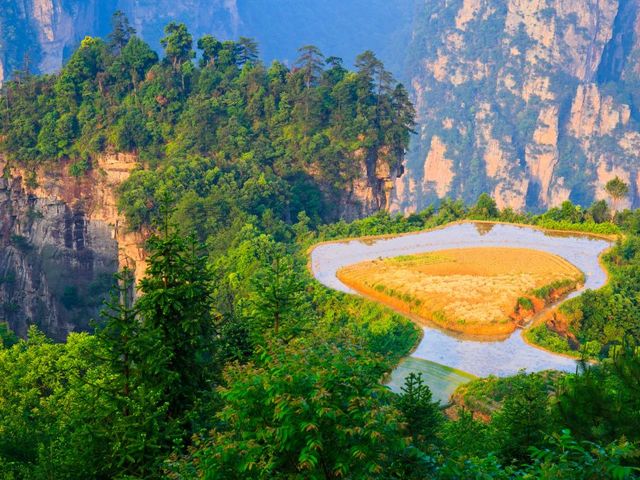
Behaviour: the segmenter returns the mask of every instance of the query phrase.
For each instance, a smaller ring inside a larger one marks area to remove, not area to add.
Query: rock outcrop
[[[96,318],[98,311],[113,282],[113,275],[120,266],[129,265],[139,276],[144,270],[144,254],[140,246],[143,240],[140,234],[129,233],[124,227],[123,218],[118,214],[115,201],[115,189],[136,165],[135,158],[125,155],[108,155],[99,159],[95,168],[86,177],[79,179],[69,176],[66,166],[61,164],[32,171],[7,165],[5,161],[0,161],[0,171],[5,172],[0,179],[0,321],[6,321],[17,334],[24,336],[29,325],[35,323],[51,337],[62,341],[70,331],[89,329],[89,319]]]
[[[161,50],[160,40],[165,25],[171,21],[184,22],[196,40],[204,34],[212,34],[222,39],[236,39],[241,35],[256,38],[260,45],[261,56],[268,65],[274,58],[293,66],[299,47],[311,43],[318,46],[329,55],[341,56],[347,64],[352,62],[356,55],[368,49],[373,50],[384,60],[387,67],[399,73],[404,58],[401,54],[409,40],[414,0],[324,0],[320,2],[268,0],[1,0],[0,5],[0,85],[4,76],[8,78],[15,69],[22,68],[25,52],[30,55],[33,72],[48,73],[59,69],[62,63],[86,35],[103,37],[111,30],[111,15],[117,9],[124,11],[139,34],[156,49]]]
[[[391,198],[396,180],[403,175],[403,155],[397,152],[392,152],[387,146],[379,149],[361,149],[356,152],[353,160],[359,167],[354,180],[350,183],[350,187],[338,194],[335,218],[350,221],[371,215],[381,210],[387,210],[391,204]]]
[[[638,175],[640,168],[640,116],[637,104],[637,93],[640,82],[640,0],[598,0],[586,3],[569,0],[456,0],[424,2],[415,22],[414,41],[410,48],[414,59],[410,65],[410,82],[418,112],[418,133],[407,161],[407,174],[398,181],[392,209],[414,210],[446,195],[472,202],[482,192],[492,193],[501,207],[538,210],[556,205],[568,199],[584,205],[606,196],[602,184],[617,175],[630,184],[631,194],[625,206],[640,206]]]

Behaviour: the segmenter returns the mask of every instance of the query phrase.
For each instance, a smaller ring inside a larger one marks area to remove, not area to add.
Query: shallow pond
[[[547,232],[524,226],[484,223],[461,223],[430,231],[374,240],[356,240],[322,244],[314,248],[311,254],[311,268],[316,279],[328,287],[347,293],[356,293],[337,278],[336,273],[341,267],[369,260],[448,249],[472,247],[507,247],[536,249],[561,256],[585,273],[585,289],[596,289],[605,285],[607,277],[598,260],[600,254],[612,245],[609,241],[585,235]],[[571,372],[575,370],[577,364],[574,360],[530,346],[522,339],[522,330],[517,330],[506,339],[481,340],[463,337],[429,326],[425,326],[423,339],[411,357],[428,363],[403,361],[393,372],[389,381],[390,388],[397,391],[405,376],[412,371],[422,371],[429,385],[438,389],[440,399],[449,389],[442,387],[442,374],[434,375],[434,367],[430,362],[481,377],[491,375],[504,376],[513,375],[523,368],[530,372],[551,369]],[[463,383],[464,379],[456,376],[452,384]],[[580,295],[578,291],[572,293],[570,297]]]

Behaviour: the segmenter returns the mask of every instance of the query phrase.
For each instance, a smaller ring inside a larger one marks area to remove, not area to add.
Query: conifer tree
[[[213,368],[214,327],[211,292],[211,277],[202,248],[193,237],[182,237],[168,221],[168,211],[164,211],[164,223],[161,233],[150,238],[147,245],[149,251],[147,275],[138,283],[142,294],[137,304],[144,327],[157,331],[167,352],[167,374],[164,380],[165,395],[169,404],[169,416],[179,418],[192,407],[199,392],[208,388],[214,374]]]
[[[398,400],[398,407],[405,417],[407,424],[407,428],[412,438],[413,444],[417,446],[424,446],[435,442],[435,433],[442,419],[437,402],[433,402],[432,394],[428,386],[425,384],[421,373],[411,372],[407,377],[404,384],[401,388],[402,393]]]

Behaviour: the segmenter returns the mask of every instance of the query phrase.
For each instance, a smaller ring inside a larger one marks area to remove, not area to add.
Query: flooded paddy
[[[600,264],[598,256],[612,244],[607,240],[583,234],[547,232],[526,226],[484,223],[460,223],[434,230],[378,239],[355,240],[320,244],[311,251],[311,268],[315,278],[329,288],[352,294],[357,293],[340,281],[336,275],[341,268],[358,263],[378,259],[460,248],[501,247],[532,249],[557,255],[563,258],[583,272],[585,280],[583,288],[572,293],[568,297],[578,296],[583,289],[598,289],[606,283],[608,277]],[[531,372],[549,369],[572,372],[576,367],[575,360],[531,346],[524,341],[521,329],[504,338],[482,338],[459,335],[422,322],[424,333],[422,340],[409,359],[402,362],[391,375],[389,384],[392,389],[398,390],[405,376],[412,371],[422,372],[428,384],[437,388],[440,397],[449,390],[442,385],[449,383],[455,388],[465,378],[454,377],[448,382],[442,370],[437,373],[432,363],[480,377],[491,375],[506,376],[516,374],[521,368]]]

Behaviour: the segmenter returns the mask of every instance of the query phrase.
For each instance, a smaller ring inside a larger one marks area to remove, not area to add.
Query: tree
[[[156,380],[164,385],[164,394],[168,404],[168,413],[170,417],[178,419],[193,407],[200,393],[209,388],[216,374],[213,363],[214,355],[214,321],[212,312],[211,277],[202,248],[193,237],[182,237],[169,222],[166,205],[162,214],[164,223],[160,235],[154,235],[146,242],[149,254],[146,275],[138,284],[142,294],[137,304],[144,327],[158,332],[167,353],[166,373]]]
[[[120,10],[116,10],[112,17],[112,22],[113,30],[108,36],[109,41],[108,45],[110,50],[117,56],[135,34],[135,29],[129,25],[129,21],[125,14]]]
[[[125,115],[120,120],[116,126],[115,131],[116,148],[120,151],[130,152],[134,152],[146,146],[150,142],[151,137],[145,126],[145,119],[139,111],[131,109],[126,111]]]
[[[345,338],[326,339],[327,333],[321,330],[306,339],[293,342],[286,346],[272,345],[260,350],[254,360],[246,365],[230,367],[226,372],[226,387],[219,390],[225,405],[217,416],[217,426],[184,466],[195,465],[201,477],[211,479],[244,478],[266,479],[287,478],[331,479],[338,478],[395,478],[391,466],[396,454],[405,448],[400,412],[393,406],[392,395],[379,381],[376,360]]]
[[[239,67],[249,63],[254,63],[258,58],[258,53],[259,51],[257,42],[251,38],[240,36],[237,45],[237,52],[236,56]]]
[[[183,63],[188,61],[195,57],[195,53],[192,49],[193,40],[191,35],[188,31],[186,25],[182,23],[171,22],[164,28],[165,36],[161,40],[161,44],[164,48],[166,57],[170,62],[175,72],[179,72]]]
[[[148,44],[139,38],[133,36],[122,50],[120,58],[120,62],[129,75],[135,91],[138,89],[139,84],[144,78],[147,71],[158,62],[158,57]]]
[[[298,57],[294,65],[299,69],[303,76],[306,89],[309,89],[316,84],[322,73],[324,64],[324,56],[318,47],[311,45],[307,45],[298,49]]]
[[[605,200],[596,201],[589,207],[588,212],[595,223],[601,223],[609,221],[611,217],[610,214],[609,207]]]
[[[545,437],[545,432],[552,427],[548,410],[548,394],[545,386],[540,377],[522,372],[512,378],[511,389],[506,397],[501,410],[494,417],[493,421],[502,458],[507,462],[526,463],[530,458],[529,447],[541,446]]]
[[[211,35],[205,35],[197,41],[197,46],[202,52],[202,57],[200,63],[202,68],[206,67],[210,67],[214,66],[217,60],[218,55],[222,48],[222,43]]]
[[[469,212],[469,216],[474,219],[485,220],[497,218],[499,215],[499,211],[495,202],[492,197],[485,193],[484,193],[479,196],[477,201],[475,205],[471,208]]]
[[[267,254],[267,264],[254,276],[253,286],[255,293],[252,303],[253,307],[253,316],[259,321],[273,327],[273,332],[277,337],[280,328],[284,322],[294,320],[292,314],[300,303],[303,284],[296,271],[290,257],[278,247],[273,247],[272,251]]]
[[[424,384],[422,374],[411,372],[405,380],[404,384],[401,388],[402,393],[399,398],[397,404],[398,408],[402,412],[407,423],[407,429],[411,435],[414,446],[423,447],[436,442],[436,436],[437,428],[442,420],[438,402],[433,402],[432,398],[432,394],[428,386]]]
[[[606,183],[605,188],[606,192],[610,197],[612,201],[613,210],[617,212],[617,206],[619,201],[623,199],[628,195],[629,191],[629,186],[623,180],[616,176],[615,178]]]
[[[158,330],[141,322],[139,306],[134,302],[135,279],[131,270],[125,268],[117,277],[117,285],[101,314],[103,322],[96,330],[97,349],[87,352],[87,357],[93,357],[104,367],[108,382],[101,381],[92,386],[94,398],[101,399],[102,409],[95,413],[96,419],[94,429],[99,437],[105,440],[108,450],[101,460],[106,470],[118,476],[126,475],[138,478],[148,477],[159,469],[160,457],[167,452],[177,434],[173,424],[167,421],[167,404],[161,382],[155,381],[164,374],[171,374],[167,370],[169,352]]]

